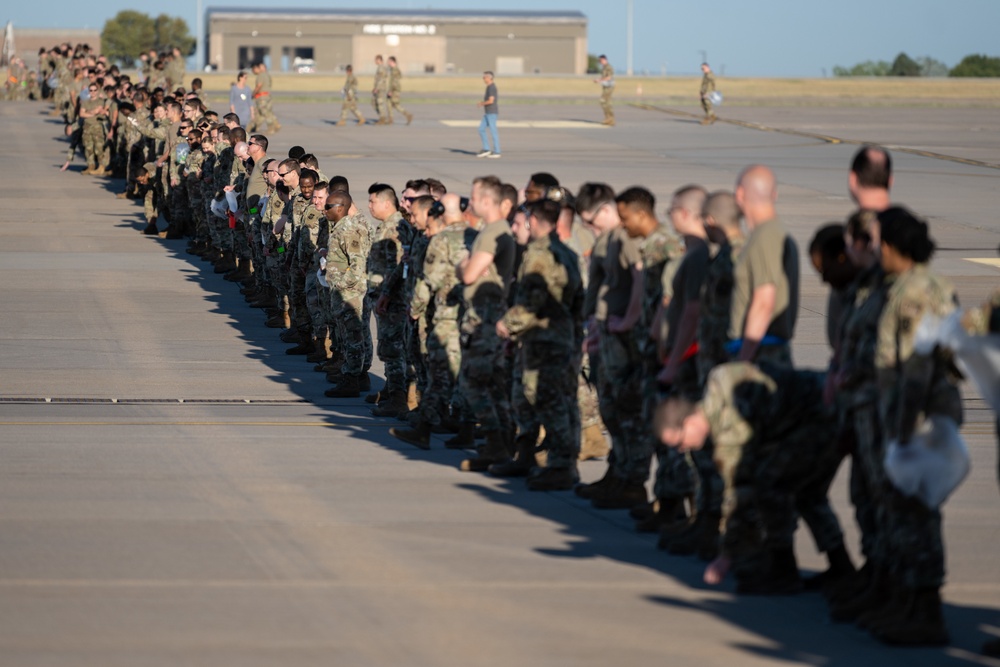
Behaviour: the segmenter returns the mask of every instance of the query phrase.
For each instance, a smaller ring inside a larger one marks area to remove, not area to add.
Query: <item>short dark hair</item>
[[[823,257],[835,257],[845,252],[845,247],[844,234],[845,228],[843,224],[837,223],[832,223],[822,226],[814,235],[809,246],[809,255],[819,254]]]
[[[556,188],[560,186],[558,179],[550,173],[546,172],[539,172],[531,175],[529,179],[532,182],[536,185],[545,188]]]
[[[235,143],[241,142],[245,142],[247,138],[246,130],[242,127],[235,127],[230,130],[230,140]]]
[[[616,202],[645,212],[651,215],[655,215],[655,196],[647,189],[640,186],[633,186],[619,194],[616,198]]]
[[[540,199],[527,204],[528,213],[540,220],[555,226],[558,221],[562,208],[561,203],[547,199]]]
[[[314,170],[307,168],[302,168],[299,172],[299,177],[300,181],[306,179],[312,180],[314,184],[320,181],[318,173]]]
[[[900,254],[918,263],[925,263],[933,256],[936,247],[934,241],[929,235],[929,229],[927,223],[919,219],[909,210],[900,206],[894,206],[881,212],[877,216],[880,224],[881,242],[896,249]]]
[[[854,156],[851,166],[851,172],[855,174],[859,186],[873,188],[889,189],[892,170],[892,163],[891,156],[887,150],[879,146],[873,145],[864,145]]]
[[[305,155],[306,151],[303,147],[297,145],[292,147],[288,151],[288,158],[298,160],[301,156]]]
[[[255,134],[250,136],[256,143],[258,145],[266,152],[268,147],[268,138],[264,135],[259,134]]]
[[[576,196],[576,209],[577,213],[588,213],[593,212],[600,206],[604,204],[615,200],[615,192],[608,184],[596,182],[588,182],[581,185]]]
[[[411,209],[413,210],[422,209],[420,210],[428,209],[437,201],[430,195],[421,195],[414,199],[411,204]]]
[[[349,182],[347,178],[341,175],[337,175],[329,179],[329,189],[332,191],[340,191],[349,192],[350,190]]]
[[[375,183],[370,186],[368,191],[369,195],[375,194],[378,199],[385,201],[392,201],[394,206],[398,211],[399,203],[397,195],[393,187],[385,183]]]
[[[223,116],[222,120],[225,122],[234,122],[239,126],[241,120],[238,115],[239,114],[233,113],[228,113]]]
[[[296,174],[301,175],[301,168],[297,160],[291,159],[286,159],[279,163],[278,168],[279,172],[283,168],[287,171],[294,171]]]

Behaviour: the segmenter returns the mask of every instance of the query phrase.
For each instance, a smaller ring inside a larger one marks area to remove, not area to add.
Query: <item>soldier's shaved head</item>
[[[768,221],[775,217],[775,205],[777,198],[777,184],[775,176],[771,169],[763,165],[750,165],[741,172],[735,191],[736,200],[750,229],[760,223]]]
[[[710,194],[705,202],[702,213],[706,223],[715,225],[724,229],[731,229],[738,228],[740,223],[740,211],[733,194],[727,191],[717,191]]]

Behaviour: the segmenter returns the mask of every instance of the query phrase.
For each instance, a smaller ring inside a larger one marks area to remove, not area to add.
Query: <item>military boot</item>
[[[220,260],[215,266],[214,273],[219,274],[227,274],[237,269],[236,261],[232,252],[228,251],[224,251]]]
[[[347,122],[346,119],[341,118],[336,124],[338,126],[346,126]]]
[[[414,427],[409,429],[393,427],[389,429],[390,434],[403,441],[413,445],[422,450],[430,450],[430,445],[431,425],[427,422],[421,421]]]
[[[378,417],[387,417],[394,418],[407,411],[405,394],[400,391],[394,391],[389,393],[388,398],[380,401],[376,407],[371,410],[372,415]]]
[[[640,533],[659,533],[662,528],[667,525],[671,525],[675,523],[683,510],[683,504],[680,499],[670,500],[657,499],[653,506],[654,511],[650,514],[642,518],[636,520],[635,527],[636,531]]]
[[[587,499],[590,499],[600,492],[615,479],[610,464],[605,471],[605,474],[597,481],[587,484],[578,485],[574,490],[577,496]]]
[[[158,235],[159,232],[156,218],[150,217],[147,222],[147,226],[142,231],[143,234],[153,236]]]
[[[412,114],[408,112],[404,114],[406,118],[406,125],[410,125],[411,124],[413,119],[413,115]]]
[[[904,587],[894,580],[890,580],[889,593],[881,603],[861,614],[856,622],[859,628],[868,630],[875,634],[881,629],[891,627],[904,618],[910,611],[913,601],[912,589]]]
[[[529,491],[562,491],[572,489],[579,481],[579,476],[575,464],[567,467],[546,467],[539,472],[528,477],[526,484]]]
[[[362,392],[370,392],[371,388],[371,380],[369,375],[367,371],[363,371],[359,377],[359,387]]]
[[[874,572],[877,568],[870,558],[861,569],[839,581],[836,586],[824,591],[830,605],[840,604],[851,601],[858,597],[865,592],[870,584]]]
[[[845,547],[843,545],[827,552],[829,565],[828,569],[814,576],[804,580],[804,590],[821,590],[833,585],[856,572]]]
[[[697,552],[701,541],[701,534],[707,522],[711,522],[709,516],[700,512],[696,516],[694,522],[689,525],[680,535],[671,540],[667,548],[668,553],[675,555],[692,555]]]
[[[584,429],[581,434],[581,447],[578,459],[580,461],[585,461],[593,459],[604,458],[609,454],[610,446],[602,431],[600,426],[595,424]]]
[[[852,598],[844,599],[831,605],[831,619],[835,622],[855,622],[861,614],[884,603],[890,594],[889,579],[888,574],[883,568],[876,568],[872,573],[866,589],[858,595]]]
[[[527,477],[535,465],[535,439],[526,433],[516,439],[516,451],[513,459],[490,465],[488,471],[493,477]]]
[[[487,433],[486,442],[481,451],[477,456],[463,460],[460,465],[460,470],[468,472],[486,472],[491,465],[507,461],[510,457],[507,450],[505,439],[501,433],[495,431]]]
[[[355,398],[360,397],[360,389],[357,375],[344,375],[341,380],[336,386],[326,390],[324,393],[325,396],[333,398]]]
[[[369,404],[378,404],[382,400],[383,396],[387,396],[385,389],[384,385],[382,390],[370,393],[365,397],[365,402]]]
[[[237,265],[237,261],[234,257],[234,269],[225,275],[224,279],[231,282],[239,282],[250,276],[249,275],[249,262],[243,259],[239,259]]]
[[[307,355],[313,352],[316,347],[316,339],[312,337],[308,331],[300,332],[300,342],[295,346],[285,351],[287,355],[294,355],[298,356],[303,355]]]
[[[460,423],[458,431],[455,436],[445,441],[444,444],[447,449],[467,449],[475,446],[474,431],[475,433],[475,422],[464,421]]]
[[[794,552],[791,546],[769,551],[768,565],[760,577],[742,580],[738,582],[736,590],[738,594],[751,595],[788,595],[797,593],[802,590],[802,581],[800,577]]]
[[[280,313],[269,319],[265,322],[265,326],[269,328],[274,328],[289,329],[291,324],[289,315],[287,311],[281,311]]]
[[[917,588],[912,594],[912,600],[907,615],[890,628],[882,628],[874,633],[877,638],[889,644],[911,646],[938,646],[948,644],[949,638],[944,621],[939,587]]]
[[[598,509],[627,509],[648,502],[647,493],[644,484],[618,478],[616,482],[605,487],[591,497],[591,505]]]
[[[329,359],[330,355],[329,351],[330,339],[327,335],[316,339],[317,342],[316,349],[306,357],[306,361],[312,363],[321,363]]]
[[[986,656],[1000,658],[1000,639],[996,639],[991,641],[984,643],[981,649],[981,653]]]
[[[715,513],[705,513],[705,518],[700,530],[696,554],[700,560],[708,562],[715,560],[719,556],[721,549],[720,539],[721,513],[713,512]]]

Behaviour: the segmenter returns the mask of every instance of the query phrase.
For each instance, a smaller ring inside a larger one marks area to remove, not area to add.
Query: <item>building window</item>
[[[265,62],[270,68],[270,50],[268,47],[248,46],[240,46],[238,50],[238,69],[243,70],[249,69],[255,62]]]

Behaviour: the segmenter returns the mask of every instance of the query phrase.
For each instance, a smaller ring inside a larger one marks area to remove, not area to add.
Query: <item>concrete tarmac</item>
[[[461,452],[416,450],[389,437],[390,421],[371,417],[361,400],[326,400],[324,379],[279,341],[236,291],[177,242],[143,237],[140,206],[114,197],[123,183],[79,175],[81,160],[61,174],[67,144],[45,105],[0,103],[0,283],[0,666],[279,665],[426,666],[669,664],[677,667],[798,664],[842,666],[1000,664],[976,656],[980,643],[1000,633],[1000,507],[993,415],[968,387],[964,430],[975,467],[945,508],[949,574],[944,594],[952,645],[943,649],[891,650],[852,626],[831,625],[819,595],[778,598],[735,597],[731,581],[715,589],[701,584],[702,563],[657,552],[653,536],[635,534],[625,511],[597,511],[571,493],[529,493],[521,484],[457,471]],[[1000,124],[992,110],[733,108],[731,116],[763,128],[721,122],[707,128],[680,114],[618,106],[618,127],[602,128],[596,100],[592,107],[528,104],[501,108],[503,158],[478,161],[477,109],[458,105],[412,105],[413,126],[334,127],[340,108],[311,104],[276,104],[283,131],[270,137],[272,157],[299,143],[318,155],[325,174],[346,174],[359,200],[372,182],[433,176],[466,195],[473,176],[492,172],[521,187],[533,171],[551,171],[574,190],[586,179],[650,187],[663,215],[673,189],[690,182],[731,190],[739,169],[757,161],[773,166],[780,180],[779,211],[803,248],[818,225],[847,216],[846,171],[858,140],[897,146],[894,196],[928,218],[941,248],[934,267],[954,281],[964,304],[977,303],[996,285],[1000,170],[976,163],[996,163]],[[803,253],[801,315],[794,353],[801,366],[826,365],[825,293]],[[843,471],[834,488],[836,507],[854,552],[857,539]],[[824,567],[804,529],[799,531],[798,553],[804,570]],[[582,464],[585,480],[602,475],[604,462]]]

